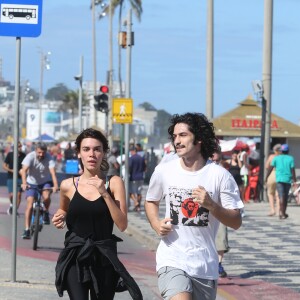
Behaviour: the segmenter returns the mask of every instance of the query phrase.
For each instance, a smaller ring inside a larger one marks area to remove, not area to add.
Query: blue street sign
[[[28,37],[37,37],[41,34],[42,14],[42,0],[0,0],[0,36]]]

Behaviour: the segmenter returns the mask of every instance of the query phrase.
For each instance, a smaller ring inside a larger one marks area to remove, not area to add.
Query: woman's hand
[[[60,213],[55,213],[52,219],[52,222],[55,227],[59,229],[63,229],[66,225],[65,219],[65,215]]]
[[[107,191],[105,187],[105,181],[101,179],[100,179],[97,175],[92,177],[87,180],[87,184],[89,184],[95,186],[98,191],[102,197],[105,193],[107,193]]]

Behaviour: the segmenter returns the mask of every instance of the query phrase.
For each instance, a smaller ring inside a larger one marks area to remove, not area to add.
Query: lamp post
[[[265,163],[264,165],[265,157],[265,148],[266,126],[266,100],[264,97],[263,83],[259,80],[255,80],[253,81],[252,82],[252,86],[254,91],[257,95],[261,102],[262,109],[261,116],[261,130],[260,151],[259,172],[259,197],[260,201],[264,201],[264,173]]]
[[[38,138],[40,142],[41,141],[42,129],[42,113],[43,95],[43,85],[44,73],[44,69],[49,70],[50,68],[50,64],[49,57],[47,56],[51,55],[51,52],[48,51],[45,55],[41,49],[40,54],[40,80],[39,99],[39,134]]]
[[[79,126],[79,132],[83,131],[82,130],[82,105],[83,95],[82,91],[83,73],[83,56],[81,56],[80,59],[80,71],[79,75],[75,76],[74,77],[75,80],[79,81],[79,89],[78,104],[78,108]]]

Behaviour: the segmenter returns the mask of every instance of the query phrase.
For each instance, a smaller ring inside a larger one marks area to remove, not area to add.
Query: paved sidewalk
[[[228,278],[219,280],[218,296],[223,299],[252,300],[265,300],[300,299],[300,242],[299,238],[300,226],[300,207],[293,203],[289,204],[287,212],[290,218],[280,221],[278,217],[267,217],[269,210],[268,202],[256,203],[251,202],[245,206],[246,216],[243,220],[243,224],[241,228],[236,231],[229,229],[229,242],[231,249],[224,257],[223,265],[228,274]],[[146,219],[144,211],[140,213],[132,212],[129,213],[129,223],[128,232],[137,239],[151,249],[156,249],[159,242],[159,238],[152,229]]]
[[[289,218],[285,220],[280,220],[276,217],[268,217],[268,203],[251,203],[246,205],[246,216],[243,220],[243,226],[237,231],[229,230],[229,239],[231,250],[225,256],[223,265],[230,277],[219,280],[217,300],[281,300],[285,299],[294,300],[300,300],[300,244],[299,240],[300,224],[300,207],[293,204],[289,205],[288,210]],[[55,262],[43,259],[32,258],[28,256],[18,256],[17,262],[18,274],[17,282],[10,282],[11,258],[11,253],[7,250],[10,245],[6,245],[0,237],[0,300],[33,299],[52,299],[56,293],[54,285],[54,270],[53,266]],[[155,250],[160,240],[150,226],[143,211],[141,213],[129,212],[129,225],[126,233],[141,242],[150,249]],[[127,300],[131,299],[127,293],[121,293],[116,296],[115,300]],[[7,199],[0,196],[0,202],[7,203]],[[144,300],[156,300],[160,298],[150,298],[146,296]],[[163,216],[164,205],[162,204],[161,216]],[[61,299],[68,299],[67,294]],[[144,285],[142,289],[148,289]]]

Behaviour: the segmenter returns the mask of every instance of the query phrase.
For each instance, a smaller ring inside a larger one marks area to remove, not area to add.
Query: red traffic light
[[[100,88],[100,92],[104,93],[108,93],[109,91],[109,90],[108,86],[102,85]]]

